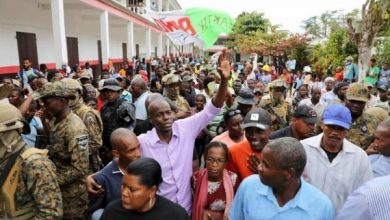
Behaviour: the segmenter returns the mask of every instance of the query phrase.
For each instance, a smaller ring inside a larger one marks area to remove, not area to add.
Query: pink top
[[[199,132],[209,124],[215,116],[219,113],[221,109],[214,106],[210,100],[205,106],[204,110],[190,117],[175,121],[172,126],[172,137],[169,144],[161,142],[154,128],[146,133],[138,136],[142,152],[142,156],[153,158],[158,161],[161,166],[163,181],[160,185],[158,190],[158,194],[180,205],[186,209],[188,213],[191,213],[192,201],[192,197],[190,180],[193,172],[192,169],[192,164],[194,145],[195,140]]]

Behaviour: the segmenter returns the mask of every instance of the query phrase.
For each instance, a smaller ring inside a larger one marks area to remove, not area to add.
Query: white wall
[[[43,1],[28,0],[0,0],[0,67],[5,66],[19,66],[19,58],[17,46],[16,35],[16,31],[32,33],[36,33],[38,60],[39,63],[55,63],[54,43],[53,39],[51,19],[51,9],[48,1],[44,1],[47,4],[38,4]],[[87,6],[83,5],[80,10],[74,9],[68,10],[65,6],[65,27],[66,37],[78,37],[79,60],[83,61],[98,60],[98,52],[97,41],[100,39],[99,10],[91,8],[93,10],[84,10]],[[110,28],[110,58],[115,59],[122,59],[122,42],[127,43],[127,34],[126,21],[123,20],[123,25],[119,26],[117,24],[118,18],[114,18],[110,13],[109,20],[116,19],[116,22]],[[134,25],[134,43],[140,45],[140,58],[146,56],[145,28],[140,26]],[[152,53],[154,53],[154,49],[158,44],[158,33],[152,31]],[[164,38],[163,43],[164,52],[166,42]]]
[[[19,65],[19,59],[16,36],[17,31],[22,32],[35,33],[37,41],[38,59],[39,62],[55,62],[51,59],[54,55],[53,49],[54,45],[51,29],[51,17],[50,10],[43,8],[39,8],[36,1],[20,0],[16,1],[8,0],[2,0],[0,3],[0,57],[0,66],[4,66]]]

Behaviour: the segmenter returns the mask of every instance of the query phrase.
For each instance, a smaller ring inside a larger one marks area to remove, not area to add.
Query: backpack
[[[36,154],[47,155],[48,150],[42,150],[35,148],[28,148],[21,154],[21,150],[13,155],[11,157],[5,167],[0,176],[0,204],[5,204],[0,206],[0,218],[4,217],[8,217],[17,219],[21,220],[30,219],[36,215],[36,211],[33,203],[27,204],[23,209],[17,210],[15,206],[15,194],[18,185],[20,174],[23,168],[22,165],[24,161],[28,159],[31,155]]]

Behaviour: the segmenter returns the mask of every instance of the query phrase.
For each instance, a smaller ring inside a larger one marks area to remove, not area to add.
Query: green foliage
[[[235,34],[240,34],[249,35],[254,33],[258,31],[261,32],[266,32],[270,29],[270,24],[269,20],[264,17],[264,13],[256,12],[242,12],[236,19],[232,32],[233,36]]]
[[[338,20],[341,15],[339,11],[335,10],[337,11],[327,11],[318,16],[314,16],[307,19],[301,22],[303,23],[302,28],[304,28],[308,34],[312,35],[315,38],[323,38],[328,37],[330,28],[331,28],[336,25],[337,27],[338,23]]]
[[[304,66],[308,64],[308,56],[309,54],[307,48],[307,43],[303,43],[298,45],[294,48],[291,51],[292,56],[296,61],[296,69],[303,69]]]
[[[346,30],[342,28],[334,28],[331,32],[329,37],[327,41],[323,44],[319,44],[314,46],[313,50],[310,56],[310,61],[314,66],[322,69],[326,69],[328,65],[332,63],[334,67],[343,66],[346,57],[351,55],[356,57],[357,51],[356,46],[349,40],[348,35]]]
[[[388,37],[389,38],[385,38],[381,41],[376,43],[377,55],[376,53],[373,57],[377,60],[377,64],[380,66],[384,64],[390,64],[390,38]],[[390,36],[389,34],[388,36]]]

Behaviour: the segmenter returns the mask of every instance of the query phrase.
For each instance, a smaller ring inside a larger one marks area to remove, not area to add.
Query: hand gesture
[[[258,166],[260,163],[260,162],[256,155],[252,153],[252,155],[251,153],[247,159],[248,163],[248,168],[254,173],[258,173]]]
[[[230,54],[228,51],[224,50],[223,50],[221,55],[219,56],[218,61],[218,69],[221,75],[221,79],[224,80],[228,80],[230,77]]]
[[[96,175],[96,173],[89,175],[86,178],[85,184],[86,184],[87,191],[91,197],[97,197],[101,195],[104,192],[104,188],[97,183],[96,182],[94,179],[94,178]]]

